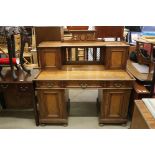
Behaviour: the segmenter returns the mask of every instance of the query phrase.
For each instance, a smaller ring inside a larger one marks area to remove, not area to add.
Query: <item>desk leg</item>
[[[35,92],[34,90],[33,98],[33,102],[34,114],[36,126],[39,126],[39,115],[37,107],[37,98],[35,96]]]

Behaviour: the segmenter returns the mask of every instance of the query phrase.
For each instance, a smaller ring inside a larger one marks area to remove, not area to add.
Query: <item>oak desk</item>
[[[141,100],[136,100],[135,102],[135,106],[134,110],[133,117],[131,124],[131,129],[155,129],[155,120],[150,112],[145,105],[145,103]]]
[[[92,41],[66,41],[62,42],[58,41],[52,41],[48,42],[41,42],[37,48],[39,63],[41,68],[41,72],[34,81],[36,86],[35,89],[37,93],[38,103],[37,108],[38,106],[38,120],[40,124],[44,123],[61,124],[66,124],[68,123],[67,119],[69,115],[69,100],[68,89],[72,88],[81,89],[98,89],[98,96],[97,100],[99,112],[99,124],[108,123],[114,123],[123,124],[127,122],[128,107],[129,103],[130,93],[133,86],[133,82],[135,79],[126,72],[126,61],[127,61],[129,45],[124,42],[114,42]],[[101,59],[94,59],[90,62],[88,59],[84,59],[84,63],[82,65],[80,60],[77,65],[69,64],[64,63],[68,57],[67,52],[72,50],[72,48],[92,48],[94,54],[97,51],[93,49],[99,48]],[[100,61],[100,65],[93,64],[93,62],[98,62],[96,61]],[[85,61],[88,60],[89,64]]]

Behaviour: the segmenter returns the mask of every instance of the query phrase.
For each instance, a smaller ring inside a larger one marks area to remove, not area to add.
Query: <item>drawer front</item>
[[[131,81],[102,81],[101,84],[103,88],[132,88],[133,86],[133,82]]]
[[[0,83],[0,90],[3,91],[4,91],[9,88],[11,84],[7,83]]]
[[[64,87],[67,88],[81,88],[85,89],[86,88],[101,88],[101,82],[99,81],[64,81]]]
[[[59,88],[63,87],[63,85],[62,81],[37,81],[36,83],[36,87],[39,88]]]
[[[20,82],[17,86],[18,92],[20,93],[24,92],[22,93],[26,92],[30,92],[30,94],[33,90],[33,85],[31,84],[22,84],[24,83],[20,84]]]
[[[32,83],[1,83],[0,86],[1,90],[2,89],[4,97],[5,103],[5,107],[8,109],[19,109],[32,108],[33,106],[34,94],[33,87]]]

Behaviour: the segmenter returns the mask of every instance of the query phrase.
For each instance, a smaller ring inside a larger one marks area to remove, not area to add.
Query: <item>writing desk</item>
[[[38,120],[40,124],[44,123],[61,124],[66,124],[68,123],[67,119],[69,115],[69,100],[68,89],[72,88],[79,89],[98,89],[98,97],[97,101],[99,109],[99,124],[108,123],[116,123],[121,124],[127,122],[127,117],[130,94],[133,84],[134,78],[126,72],[126,62],[128,55],[128,50],[129,46],[123,42],[112,42],[90,41],[76,42],[78,41],[70,42],[57,42],[53,41],[51,42],[41,42],[37,48],[40,68],[41,66],[41,71],[34,81],[36,86],[35,89],[37,93],[38,103]],[[96,48],[96,47],[100,49],[100,53],[103,57],[103,59],[100,59],[100,65],[88,64],[81,65],[81,60],[78,65],[65,65],[66,54],[67,48],[76,48],[82,47],[87,48]]]

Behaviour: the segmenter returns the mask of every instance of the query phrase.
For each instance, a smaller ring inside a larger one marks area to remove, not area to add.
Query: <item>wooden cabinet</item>
[[[135,103],[133,115],[130,128],[133,129],[155,129],[155,120],[153,116],[145,104],[142,100],[135,100]]]
[[[67,107],[65,95],[65,90],[63,89],[38,89],[37,94],[38,99],[39,113],[39,123],[47,123],[62,124],[67,124]]]
[[[16,74],[18,78],[16,81],[13,80],[11,74],[12,76],[10,68],[7,68],[7,67],[2,70],[3,78],[0,77],[0,103],[3,109],[33,109],[34,107],[34,115],[36,123],[37,126],[38,124],[38,115],[36,110],[35,97],[35,93],[34,86],[32,80],[39,74],[40,70],[36,69],[31,69],[31,74],[27,74],[22,70],[16,70]]]
[[[39,62],[39,66],[43,69],[60,69],[61,67],[61,49],[59,48],[50,48],[42,49],[42,48],[40,49],[39,47],[38,52]]]
[[[4,97],[5,103],[5,108],[10,109],[14,109],[33,108],[33,104],[34,94],[33,87],[32,83],[26,84],[28,83],[1,83],[0,86],[1,91]]]
[[[130,94],[131,90],[125,89],[107,89],[103,90],[99,90],[99,94],[100,112],[99,123],[126,123],[127,121],[127,117],[128,109]]]
[[[128,56],[128,47],[106,47],[106,51],[105,68],[108,69],[125,69],[126,67],[127,60]]]

